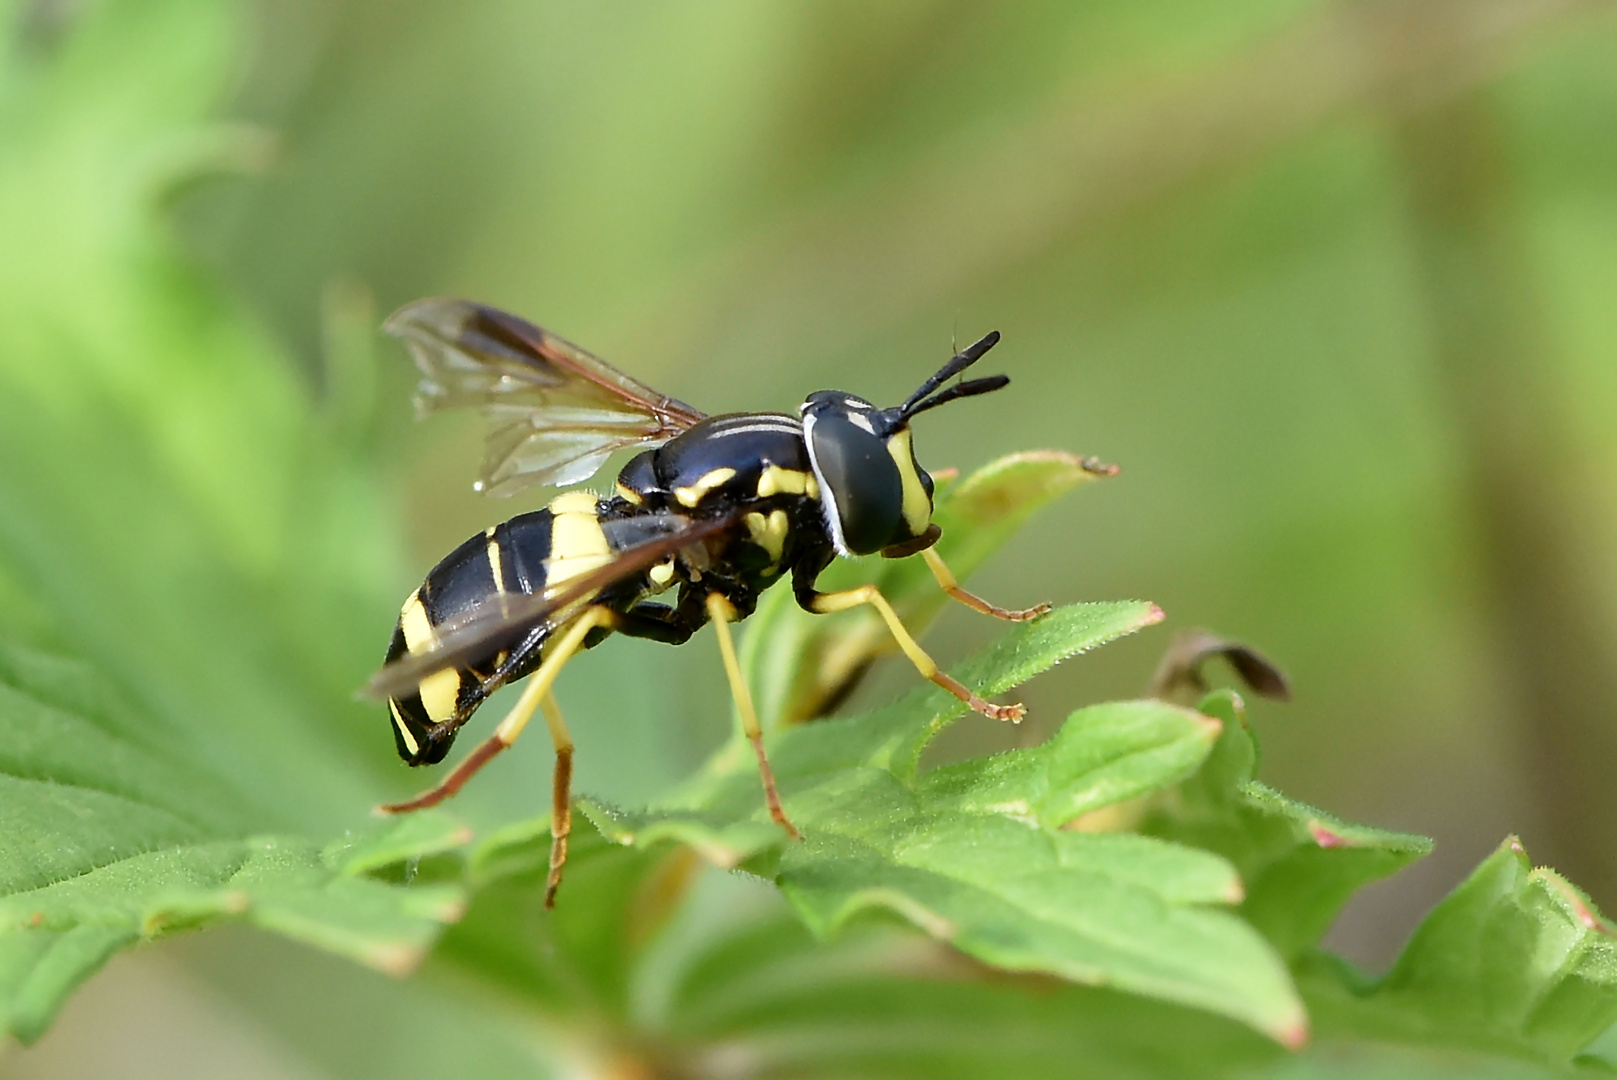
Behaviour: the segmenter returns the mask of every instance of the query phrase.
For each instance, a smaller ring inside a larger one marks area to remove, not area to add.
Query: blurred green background
[[[190,182],[169,194],[170,220],[191,256],[299,363],[302,381],[353,401],[401,536],[377,537],[376,574],[400,597],[460,539],[537,502],[482,500],[469,489],[480,451],[475,417],[410,422],[412,371],[400,348],[361,329],[421,294],[463,294],[525,314],[703,410],[784,409],[824,386],[897,402],[960,341],[1002,330],[990,367],[1014,376],[1007,392],[926,416],[916,438],[927,467],[972,466],[1012,449],[1054,446],[1120,463],[1122,475],[1057,505],[977,579],[976,590],[1004,604],[1143,596],[1165,607],[1171,627],[1205,626],[1261,648],[1290,673],[1295,702],[1255,706],[1268,783],[1347,818],[1435,836],[1436,855],[1354,901],[1330,943],[1365,964],[1384,964],[1421,913],[1510,831],[1606,906],[1617,906],[1617,860],[1606,834],[1617,812],[1617,193],[1617,5],[1575,0],[1318,0],[659,4],[280,0],[242,9],[228,93],[216,104],[238,172]],[[371,977],[251,936],[226,932],[117,960],[38,1049],[0,1061],[6,1076],[97,1075],[106,1045],[136,1059],[151,1016],[185,1014],[184,1061],[231,1061],[234,1075],[304,1075],[304,1064],[242,1008],[207,991],[209,965],[304,966],[333,990]],[[706,638],[681,651],[625,641],[587,656],[560,688],[580,745],[580,788],[636,802],[688,772],[724,734],[722,673]],[[1018,731],[965,722],[947,740],[952,754],[1039,740],[1076,704],[1140,692],[1169,636],[1158,629],[1068,665],[1025,688],[1032,719]],[[535,797],[548,749],[529,745],[467,797],[490,816]],[[95,2],[0,5],[44,51]],[[950,613],[928,640],[945,663],[995,632],[969,612]],[[350,741],[392,765],[381,715]],[[863,691],[873,701],[909,683],[895,667]],[[385,614],[359,652],[383,652]]]

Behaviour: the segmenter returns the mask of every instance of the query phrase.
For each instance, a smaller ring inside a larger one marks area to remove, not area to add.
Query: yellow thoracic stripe
[[[817,499],[819,495],[818,485],[812,473],[789,469],[774,465],[768,465],[762,471],[758,481],[756,495],[762,499],[778,494],[805,494],[809,497]]]
[[[675,489],[676,499],[683,505],[690,508],[695,508],[708,493],[726,483],[736,475],[736,469],[729,467],[722,467],[713,470],[702,476],[692,485]]]
[[[781,558],[788,530],[788,518],[785,510],[776,508],[767,517],[760,512],[749,512],[744,519],[752,542],[763,548],[770,558],[771,563],[778,563]]]

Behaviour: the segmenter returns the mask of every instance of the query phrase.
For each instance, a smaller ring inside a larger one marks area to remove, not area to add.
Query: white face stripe
[[[803,420],[804,439],[812,469],[820,490],[820,504],[827,528],[837,553],[846,559],[853,557],[846,545],[842,531],[839,513],[832,490],[821,471],[815,455],[811,431],[816,418],[811,414],[806,414]]]

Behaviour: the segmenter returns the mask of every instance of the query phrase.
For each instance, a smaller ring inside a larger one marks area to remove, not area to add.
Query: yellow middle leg
[[[802,836],[785,814],[773,774],[764,749],[761,728],[748,687],[740,669],[729,626],[737,612],[726,598],[716,593],[709,593],[706,599],[708,613],[715,628],[725,669],[741,718],[744,732],[754,748],[771,817],[796,840]]]
[[[546,908],[553,908],[567,856],[571,822],[570,789],[574,748],[570,734],[552,692],[547,690],[540,702],[540,708],[546,719],[555,750],[553,778],[551,825],[552,842],[544,903]]]

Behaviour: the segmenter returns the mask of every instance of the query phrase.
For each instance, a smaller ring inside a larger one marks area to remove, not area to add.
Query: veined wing
[[[460,666],[487,652],[491,642],[509,640],[514,634],[575,613],[580,602],[618,583],[737,525],[740,519],[739,511],[725,515],[695,520],[661,515],[666,531],[660,531],[649,517],[628,518],[624,523],[646,539],[618,551],[611,562],[587,574],[570,580],[552,594],[539,593],[499,597],[475,608],[461,618],[435,627],[434,648],[404,655],[375,673],[363,689],[364,695],[380,701],[414,691],[424,679],[439,671]]]
[[[704,418],[704,414],[627,376],[596,356],[514,315],[470,301],[430,297],[403,306],[384,323],[384,330],[406,342],[423,377],[417,388],[417,415],[424,416],[443,408],[469,406],[479,409],[491,423],[477,489],[506,496],[534,484],[569,485],[589,479],[615,450],[667,441]]]

